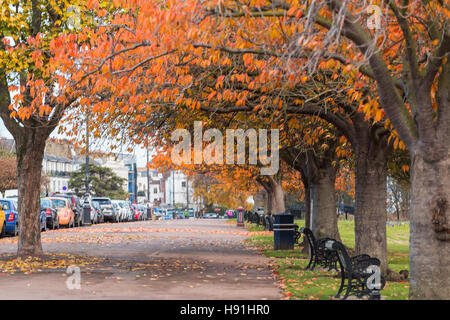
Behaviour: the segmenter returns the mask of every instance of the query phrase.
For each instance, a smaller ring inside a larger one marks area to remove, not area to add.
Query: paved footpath
[[[67,254],[68,260],[74,255],[82,257],[80,261],[80,288],[69,290],[67,285],[73,278],[65,268],[40,268],[31,273],[0,271],[0,299],[190,299],[194,300],[213,299],[227,300],[232,299],[282,299],[282,294],[268,266],[270,260],[242,241],[248,236],[245,230],[223,220],[190,219],[188,220],[132,222],[114,224],[108,223],[78,228],[55,230],[42,233],[43,250],[54,258],[57,254]],[[4,263],[14,257],[17,249],[17,240],[13,238],[2,238],[0,242],[0,261]]]

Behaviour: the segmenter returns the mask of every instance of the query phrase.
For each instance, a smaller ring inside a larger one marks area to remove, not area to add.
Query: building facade
[[[43,193],[50,196],[52,193],[65,192],[69,190],[70,173],[78,169],[78,160],[72,147],[69,143],[50,139],[46,143],[42,168],[42,172],[43,176],[46,176],[46,181],[44,181],[42,188]]]
[[[166,206],[170,207],[174,207],[178,206],[192,208],[196,211],[200,209],[200,202],[198,199],[194,199],[194,193],[192,180],[186,175],[181,171],[171,171],[165,174],[165,201]]]
[[[123,187],[123,189],[127,191],[129,195],[129,199],[132,203],[137,202],[137,160],[135,155],[130,154],[118,153],[120,154],[109,155],[105,155],[97,159],[102,166],[110,168],[115,174],[125,180]]]
[[[75,191],[69,189],[70,172],[79,170],[81,166],[86,163],[86,156],[77,153],[71,144],[66,141],[56,141],[51,139],[46,142],[43,164],[43,173],[47,178],[43,192],[48,195],[59,192]],[[118,176],[124,179],[123,189],[129,192],[129,201],[136,201],[137,185],[137,165],[136,156],[131,154],[127,154],[109,155],[105,153],[96,151],[89,158],[89,163],[99,166],[108,167]]]
[[[45,190],[46,195],[59,192],[64,192],[69,189],[69,185],[70,173],[76,169],[76,165],[74,164],[73,160],[65,157],[58,156],[45,153],[44,155],[43,164],[42,171],[43,169],[43,174],[47,176],[47,180],[43,187]]]
[[[156,170],[152,169],[148,169],[149,175],[149,179],[147,179],[147,168],[138,168],[137,172],[138,176],[137,177],[138,199],[140,203],[146,203],[149,201],[152,206],[157,206],[164,202],[165,196],[164,197],[163,187],[164,183],[163,175]]]

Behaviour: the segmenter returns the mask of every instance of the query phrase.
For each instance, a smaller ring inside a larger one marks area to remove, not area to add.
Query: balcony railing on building
[[[70,172],[66,171],[53,170],[49,170],[51,171],[48,171],[48,175],[54,177],[68,177],[70,176]]]

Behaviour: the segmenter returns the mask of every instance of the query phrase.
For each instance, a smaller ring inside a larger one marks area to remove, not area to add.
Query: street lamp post
[[[86,117],[86,148],[85,179],[85,198],[83,206],[83,211],[82,222],[83,226],[89,225],[91,224],[90,213],[91,207],[90,209],[89,198],[89,125],[88,121],[89,117]]]
[[[87,197],[89,194],[89,127],[88,118],[86,118],[86,149],[85,168],[85,190]]]
[[[189,180],[187,174],[186,176],[186,196],[187,210],[189,210]]]
[[[175,205],[175,171],[172,171],[172,206],[174,209]]]
[[[147,202],[150,203],[150,188],[149,190],[150,184],[150,180],[149,163],[149,155],[148,140],[147,143],[146,149],[147,153],[146,155],[147,159],[147,163],[146,167],[147,173]]]
[[[147,166],[146,164],[147,170],[147,219],[151,219],[150,199],[150,181],[149,162],[149,152],[148,141],[148,137],[147,139],[146,147],[147,155],[146,153],[147,159]]]

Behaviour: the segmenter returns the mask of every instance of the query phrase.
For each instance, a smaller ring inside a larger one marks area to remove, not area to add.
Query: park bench
[[[247,221],[253,223],[257,223],[259,219],[258,214],[255,212],[249,212],[248,216],[247,214],[246,217]]]
[[[330,238],[324,238],[316,240],[316,239],[313,233],[310,229],[305,227],[300,230],[300,233],[304,234],[307,240],[309,248],[309,262],[305,270],[313,270],[317,265],[330,270],[328,271],[334,270],[338,271],[337,263],[338,259],[335,250],[329,250],[324,244],[329,240],[335,240]]]
[[[255,212],[254,215],[254,221],[252,221],[258,225],[260,225],[260,216],[259,214]]]
[[[299,230],[299,226],[295,224],[294,227],[295,231],[294,229],[294,244],[299,244],[299,241],[301,237],[301,232]]]
[[[266,215],[264,216],[265,226],[265,230],[272,231],[273,231],[273,216],[271,215]]]
[[[380,270],[380,263],[379,259],[370,256],[366,254],[350,257],[346,248],[342,243],[336,240],[330,239],[325,242],[325,246],[328,251],[335,253],[338,258],[340,267],[341,281],[340,287],[335,297],[339,298],[344,289],[346,289],[343,299],[345,299],[350,295],[355,295],[359,298],[369,295],[370,299],[379,300],[380,296],[380,291],[384,288],[386,281]]]

